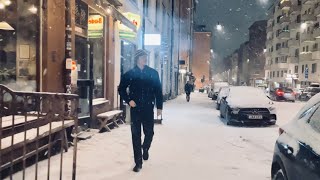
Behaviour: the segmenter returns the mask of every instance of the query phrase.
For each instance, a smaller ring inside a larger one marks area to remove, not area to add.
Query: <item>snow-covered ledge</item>
[[[108,100],[104,98],[96,98],[98,99],[93,99],[93,106],[104,104],[108,103],[109,104],[110,103],[109,100]]]

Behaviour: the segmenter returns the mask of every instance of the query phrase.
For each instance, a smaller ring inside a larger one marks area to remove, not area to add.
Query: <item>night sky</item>
[[[270,5],[274,0],[196,0],[197,4],[197,10],[195,19],[195,23],[202,25],[202,24],[207,26],[207,30],[213,32],[212,43],[213,48],[217,58],[222,58],[230,54],[240,46],[240,44],[248,40],[248,29],[254,21],[267,19],[268,7],[269,9]],[[224,32],[218,32],[215,28],[218,22],[224,26]]]

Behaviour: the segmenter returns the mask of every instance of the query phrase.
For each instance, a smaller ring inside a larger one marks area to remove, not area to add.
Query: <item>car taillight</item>
[[[283,96],[284,94],[284,92],[280,90],[277,90],[276,93],[278,96]]]
[[[281,128],[279,128],[279,136],[284,133],[284,130]]]

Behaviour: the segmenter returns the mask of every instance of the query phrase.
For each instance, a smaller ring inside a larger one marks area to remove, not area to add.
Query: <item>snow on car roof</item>
[[[230,95],[231,97],[236,96],[241,96],[239,97],[247,96],[251,97],[255,96],[262,97],[266,98],[266,97],[261,89],[256,88],[254,87],[242,86],[238,86],[236,87],[230,87]]]

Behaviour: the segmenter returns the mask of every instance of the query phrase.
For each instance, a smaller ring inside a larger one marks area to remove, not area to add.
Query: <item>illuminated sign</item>
[[[94,14],[96,15],[89,15],[88,22],[88,37],[91,38],[99,38],[103,37],[104,21],[104,17],[100,15]]]
[[[120,38],[128,39],[131,40],[135,40],[137,36],[137,34],[131,29],[126,26],[120,22],[119,27]],[[131,13],[123,13],[123,15],[135,25],[138,31],[141,25],[141,16],[137,14]]]
[[[144,44],[147,46],[160,46],[161,44],[161,35],[159,34],[145,34]]]

